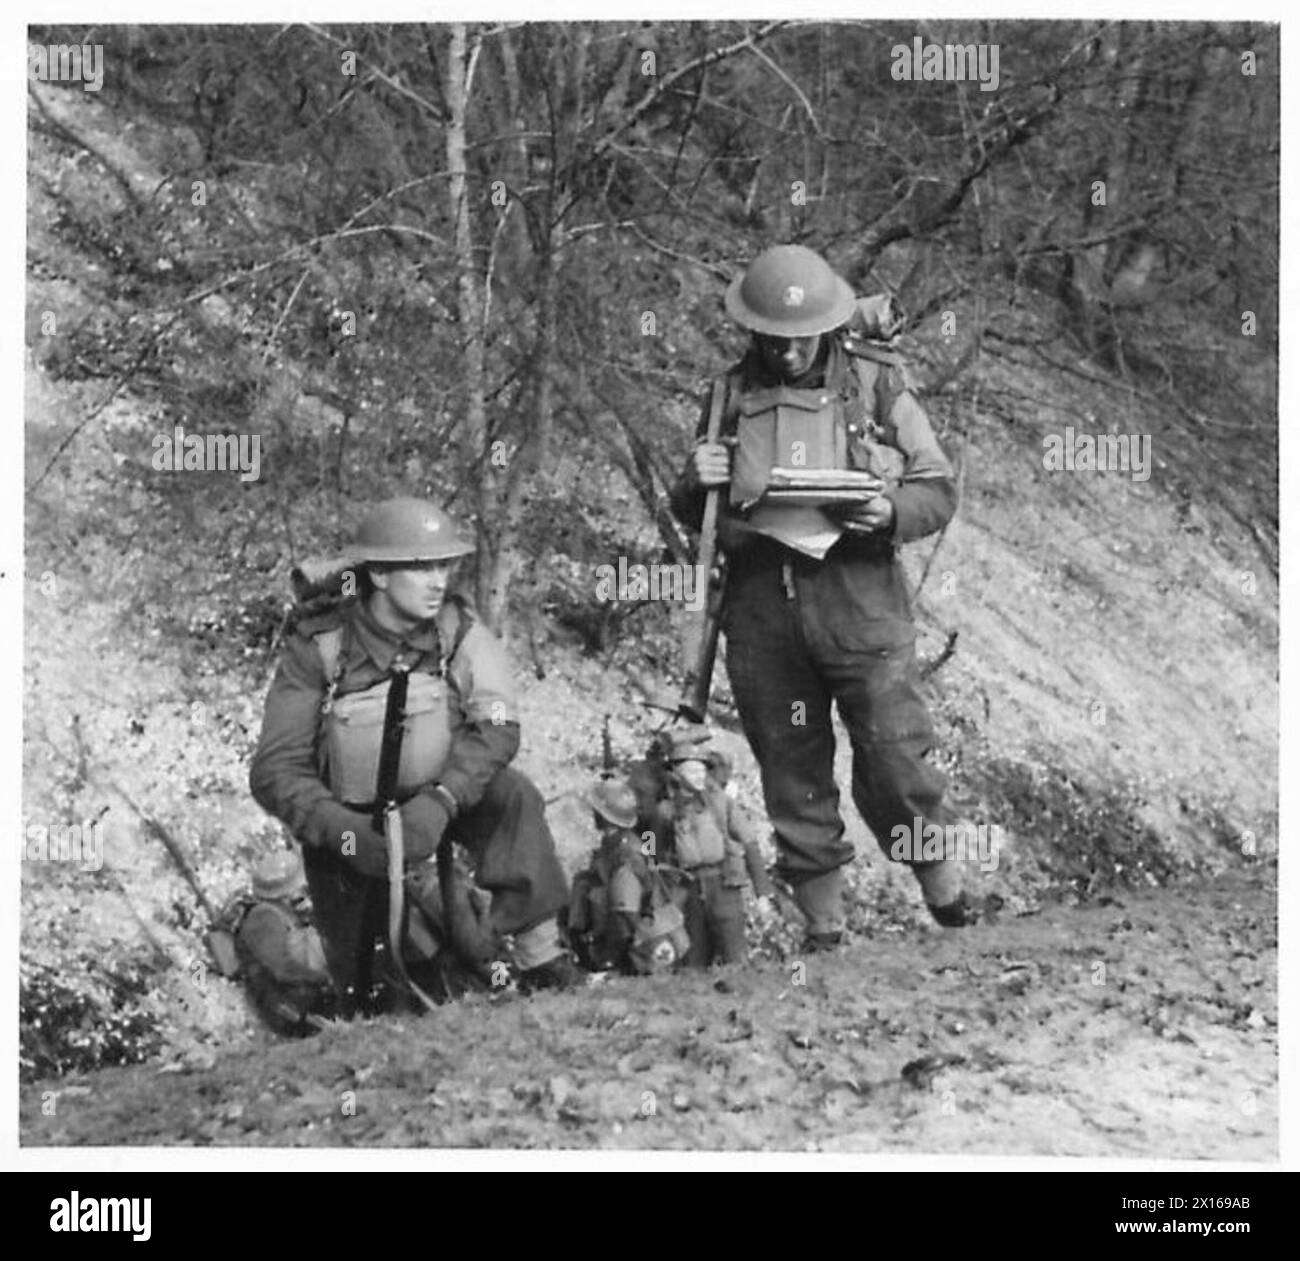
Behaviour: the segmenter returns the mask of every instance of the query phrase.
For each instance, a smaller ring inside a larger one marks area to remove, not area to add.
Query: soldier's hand
[[[892,527],[895,515],[894,504],[886,496],[880,495],[865,503],[848,505],[837,510],[834,518],[847,529],[853,532],[866,533],[887,530]]]
[[[702,442],[693,450],[690,466],[694,479],[698,485],[708,488],[729,483],[731,474],[731,453],[726,444]]]
[[[419,793],[400,807],[402,823],[404,856],[408,863],[426,860],[434,855],[449,822],[449,814],[445,806],[435,798],[425,793]]]
[[[382,879],[387,873],[387,843],[385,837],[373,828],[367,815],[350,809],[336,801],[323,801],[314,809],[309,819],[307,831],[310,842],[339,856],[364,875]]]
[[[443,913],[441,887],[435,863],[429,861],[416,867],[405,876],[405,886],[408,897],[421,908],[435,927],[442,928]]]

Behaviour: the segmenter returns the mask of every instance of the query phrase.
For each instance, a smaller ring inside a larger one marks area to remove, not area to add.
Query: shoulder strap
[[[710,380],[710,389],[721,389],[723,393],[723,408],[720,431],[723,436],[732,436],[736,431],[739,409],[740,384],[742,380],[745,361],[741,361]],[[704,437],[704,425],[707,415],[707,408],[698,436]]]
[[[442,662],[444,669],[452,662],[476,619],[473,611],[463,597],[449,594],[437,616],[436,622],[441,642],[445,645]]]
[[[906,386],[900,383],[899,361],[895,355],[890,361],[860,356],[850,351],[849,357],[852,365],[853,397],[865,428],[892,443],[893,429],[891,418],[894,404]]]
[[[342,673],[342,653],[344,629],[342,623],[314,636],[314,641],[321,656],[324,668],[328,695],[332,698],[335,692]]]

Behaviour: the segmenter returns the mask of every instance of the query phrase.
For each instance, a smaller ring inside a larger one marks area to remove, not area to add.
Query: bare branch
[[[593,155],[599,157],[625,131],[636,123],[677,82],[696,71],[715,64],[748,49],[789,24],[784,19],[766,23],[756,32],[736,42],[710,51],[665,76],[634,105],[623,120],[594,146]]]
[[[748,50],[770,68],[794,93],[808,115],[818,139],[825,139],[825,133],[809,100],[797,83],[767,54],[757,47],[752,47]]]

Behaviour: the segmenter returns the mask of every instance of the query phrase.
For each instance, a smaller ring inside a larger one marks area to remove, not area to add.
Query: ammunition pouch
[[[908,463],[905,454],[888,441],[888,416],[879,415],[891,406],[885,364],[837,350],[824,386],[808,390],[782,386],[735,391],[736,447],[726,515],[720,528],[719,543],[728,554],[738,553],[755,534],[772,537],[782,544],[820,559],[844,533],[833,512],[808,491],[796,497],[773,486],[773,470],[781,469],[788,475],[812,470],[869,474],[887,487],[901,483]]]
[[[840,534],[840,528],[816,506],[764,503],[774,468],[841,469],[847,467],[846,431],[839,397],[828,388],[809,390],[780,386],[742,393],[738,399],[737,442],[729,499],[731,513],[739,515],[744,525],[730,530],[722,545],[733,552],[745,533],[766,534],[798,549],[805,545],[821,555]]]
[[[345,803],[364,804],[374,800],[382,744],[389,680],[385,679],[369,689],[332,697],[323,720],[323,748],[326,779],[334,796]],[[414,671],[409,680],[396,795],[405,797],[439,777],[448,759],[452,737],[450,685],[445,677]]]
[[[730,505],[741,512],[753,506],[767,490],[773,468],[847,469],[846,430],[840,418],[836,397],[829,389],[807,390],[781,386],[743,394],[738,401],[737,446],[730,492]]]

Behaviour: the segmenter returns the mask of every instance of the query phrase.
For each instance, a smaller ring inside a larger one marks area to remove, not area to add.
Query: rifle
[[[692,722],[702,723],[706,715],[719,634],[721,612],[725,585],[725,565],[717,550],[717,524],[721,487],[710,487],[707,491],[697,556],[697,570],[707,585],[702,618],[693,631],[694,645],[688,640],[687,652],[688,672],[678,710],[679,715]],[[711,391],[706,441],[711,444],[718,442],[720,435],[726,382],[715,378]]]
[[[602,732],[602,772],[604,776],[612,776],[617,766],[613,752],[610,725],[610,714],[606,713],[603,717]]]
[[[388,937],[392,966],[403,984],[431,1011],[436,1004],[409,976],[403,955],[404,895],[404,846],[402,822],[397,796],[409,677],[409,669],[394,669],[391,674],[385,713],[372,824],[386,835],[388,846]]]

